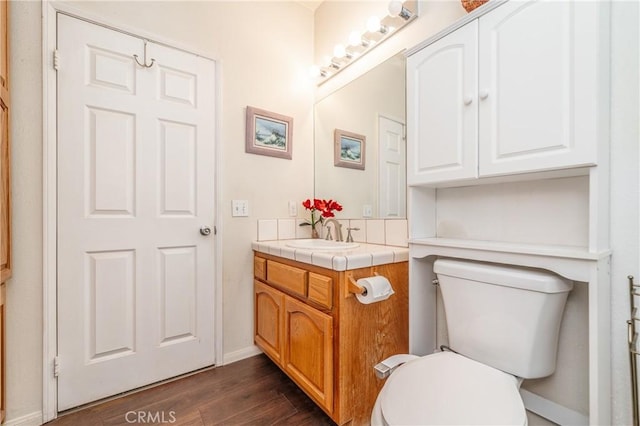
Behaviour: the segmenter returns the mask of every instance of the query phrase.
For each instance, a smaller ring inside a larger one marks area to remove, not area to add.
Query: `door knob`
[[[204,225],[200,227],[200,233],[204,236],[209,236],[211,233],[211,228],[208,226]]]
[[[464,104],[468,106],[469,105],[473,102],[473,97],[469,95],[466,95],[463,100]]]
[[[484,100],[488,98],[489,94],[489,91],[486,89],[482,90],[481,90],[479,94],[480,98],[480,99]]]

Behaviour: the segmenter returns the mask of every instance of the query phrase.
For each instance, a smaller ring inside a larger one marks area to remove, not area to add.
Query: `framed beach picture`
[[[342,130],[335,129],[334,134],[334,165],[338,167],[343,167],[364,170],[365,168],[365,144],[366,138],[365,136]]]
[[[292,159],[292,134],[293,118],[253,107],[247,106],[246,111],[246,141],[245,152],[250,153],[264,155],[288,159]]]

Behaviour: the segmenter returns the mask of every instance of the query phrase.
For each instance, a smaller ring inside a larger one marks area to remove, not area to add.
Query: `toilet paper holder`
[[[359,286],[356,281],[352,276],[348,276],[348,290],[350,293],[359,294],[366,296],[367,292],[366,288]],[[379,276],[378,272],[374,272],[374,276]]]
[[[366,288],[359,286],[356,281],[352,276],[349,276],[348,285],[348,291],[351,293],[357,294],[361,294],[365,296],[367,295],[367,291]],[[374,275],[378,275],[377,273]]]

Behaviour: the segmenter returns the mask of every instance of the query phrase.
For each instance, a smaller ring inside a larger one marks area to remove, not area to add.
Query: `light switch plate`
[[[363,205],[363,211],[362,216],[366,218],[372,217],[372,206],[370,205]]]
[[[249,216],[249,213],[248,200],[232,200],[232,217],[245,217]]]
[[[297,202],[293,201],[289,201],[288,206],[289,212],[289,216],[292,217],[296,217],[297,215]]]

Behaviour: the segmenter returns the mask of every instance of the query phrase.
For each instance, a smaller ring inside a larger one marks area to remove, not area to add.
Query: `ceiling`
[[[313,12],[317,9],[324,0],[297,0],[295,1],[307,8]]]

